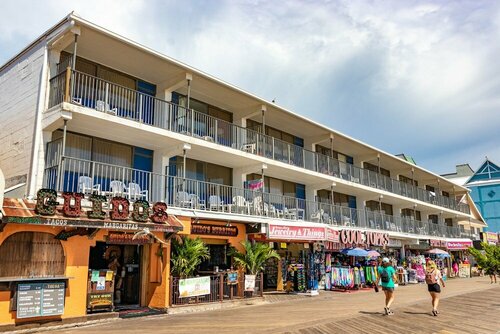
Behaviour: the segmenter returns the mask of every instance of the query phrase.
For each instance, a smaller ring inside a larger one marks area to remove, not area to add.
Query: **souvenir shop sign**
[[[326,241],[330,242],[337,243],[340,241],[340,235],[339,231],[326,228]]]
[[[288,240],[314,240],[321,241],[326,239],[325,227],[309,227],[295,226],[279,225],[269,224],[268,237],[269,239]]]
[[[450,250],[462,250],[467,249],[470,247],[472,247],[472,241],[452,241],[454,242],[449,241],[447,242],[446,243],[446,248]]]
[[[374,232],[370,232],[351,230],[340,230],[340,242],[344,244],[367,245],[367,246],[371,245],[376,246],[386,246],[389,242],[389,234],[385,233]]]
[[[222,236],[236,237],[238,234],[238,228],[235,226],[227,226],[215,225],[201,224],[191,224],[191,234],[205,235]]]
[[[150,235],[144,235],[144,234],[136,236],[135,240],[134,237],[135,234],[131,233],[123,233],[109,232],[107,236],[106,237],[106,243],[111,244],[137,245],[146,244],[153,242],[149,236]]]
[[[389,247],[393,247],[397,248],[402,247],[402,240],[398,239],[389,239],[389,241],[387,245]]]
[[[65,291],[65,282],[52,282],[50,283],[38,283],[18,284],[17,295],[17,310],[16,314],[17,318],[25,318],[45,316],[62,315],[64,311]]]
[[[191,297],[197,296],[206,295],[210,294],[210,276],[199,277],[186,279],[179,279],[179,294],[180,298]]]

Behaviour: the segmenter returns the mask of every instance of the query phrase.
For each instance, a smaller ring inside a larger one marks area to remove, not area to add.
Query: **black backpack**
[[[381,279],[382,283],[389,283],[390,279],[389,275],[386,269],[384,268],[383,268],[380,274]]]

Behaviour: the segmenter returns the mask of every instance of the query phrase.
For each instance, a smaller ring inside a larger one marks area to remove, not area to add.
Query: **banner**
[[[490,244],[495,245],[498,243],[498,237],[497,233],[491,232],[485,232],[486,236],[486,240],[485,241]]]
[[[199,277],[186,279],[179,279],[179,294],[180,298],[190,297],[197,296],[206,295],[210,294],[210,276]]]
[[[245,275],[245,291],[251,291],[253,292],[255,288],[256,275]]]
[[[244,182],[246,183],[246,187],[251,190],[259,190],[263,188],[264,184],[263,180],[262,179],[258,179],[256,180],[251,180]]]

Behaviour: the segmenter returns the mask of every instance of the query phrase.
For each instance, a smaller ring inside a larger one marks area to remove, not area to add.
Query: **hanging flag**
[[[253,190],[259,190],[263,188],[264,183],[261,178],[256,180],[252,180],[246,181],[246,185],[248,189]]]

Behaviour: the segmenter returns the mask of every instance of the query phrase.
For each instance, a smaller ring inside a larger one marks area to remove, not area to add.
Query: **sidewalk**
[[[289,332],[302,333],[322,333],[320,329],[313,331],[297,331],[306,328],[312,330],[322,324],[328,324],[345,321],[344,325],[357,326],[358,322],[357,317],[361,317],[362,321],[372,321],[370,317],[386,318],[377,313],[382,312],[384,295],[373,291],[360,291],[351,293],[325,292],[316,297],[297,298],[293,295],[290,301],[279,295],[284,300],[265,304],[192,314],[166,315],[115,321],[111,324],[106,324],[59,331],[54,333],[92,333],[101,332],[109,334],[142,333],[248,333],[262,332],[267,333]],[[500,285],[491,285],[488,278],[475,277],[468,279],[457,279],[448,281],[447,286],[442,294],[442,321],[450,321],[464,319],[469,322],[477,320],[464,315],[465,309],[453,316],[453,306],[464,298],[463,305],[472,305],[479,296],[496,296],[496,300],[490,301],[481,307],[480,312],[476,307],[473,317],[482,313],[490,323],[498,325]],[[422,321],[435,320],[426,315],[431,309],[430,300],[425,284],[398,287],[393,308],[396,313],[405,316],[405,326],[410,326]],[[423,314],[404,314],[413,310]],[[324,333],[333,333],[336,331],[330,330]],[[405,330],[406,333],[418,332]],[[478,320],[484,322],[484,317]]]

